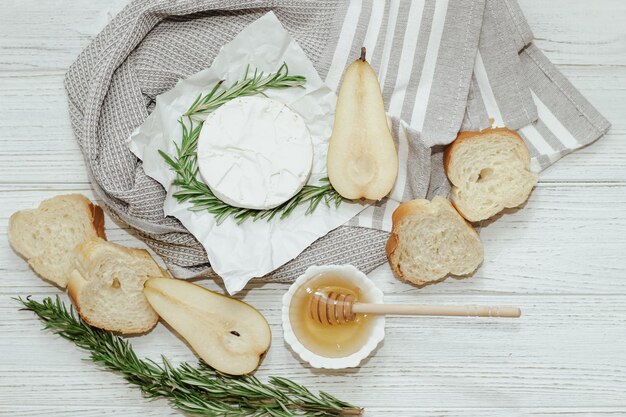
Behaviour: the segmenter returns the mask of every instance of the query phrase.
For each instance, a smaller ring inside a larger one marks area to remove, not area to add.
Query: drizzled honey
[[[310,314],[309,303],[315,292],[320,291],[327,294],[332,291],[354,296],[357,301],[362,299],[362,291],[349,280],[336,273],[323,273],[314,277],[296,291],[292,299],[289,310],[291,326],[295,335],[302,345],[312,352],[318,355],[331,358],[337,358],[349,356],[362,348],[372,330],[373,322],[369,316],[364,314],[358,314],[355,321],[340,325],[325,325],[313,319]]]

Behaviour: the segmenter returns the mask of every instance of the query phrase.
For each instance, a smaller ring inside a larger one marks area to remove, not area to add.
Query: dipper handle
[[[312,319],[326,325],[344,324],[356,320],[356,314],[384,314],[426,316],[447,316],[519,318],[521,314],[520,308],[508,307],[474,306],[417,305],[382,304],[362,303],[357,302],[354,296],[333,292],[326,294],[322,292],[317,292],[309,299],[309,312]]]
[[[389,304],[381,304],[357,303],[352,304],[352,309],[353,313],[370,314],[384,314],[405,315],[428,316],[455,316],[478,317],[490,317],[517,318],[521,316],[521,312],[519,308],[509,307],[487,306],[456,306],[434,305],[411,305]]]

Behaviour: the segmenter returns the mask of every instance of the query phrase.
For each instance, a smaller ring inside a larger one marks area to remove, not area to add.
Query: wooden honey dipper
[[[332,291],[327,294],[317,290],[309,300],[309,311],[312,319],[326,325],[344,324],[356,320],[356,314],[385,314],[427,316],[450,316],[518,318],[521,314],[520,308],[510,307],[464,306],[418,305],[380,304],[358,302],[353,295],[340,293]]]

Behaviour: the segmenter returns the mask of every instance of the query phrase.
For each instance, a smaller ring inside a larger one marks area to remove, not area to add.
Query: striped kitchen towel
[[[501,109],[494,118],[497,125],[507,127],[515,130],[532,122],[537,119],[537,110],[525,80],[517,48],[510,34],[515,27],[503,25],[508,20],[502,17],[508,15],[508,10],[502,0],[487,0],[477,54],[474,66],[473,90],[484,93],[484,104],[489,111],[494,105]]]
[[[516,130],[525,140],[531,152],[532,170],[541,171],[565,155],[598,139],[609,129],[610,124],[556,68],[532,41],[533,36],[528,24],[515,0],[487,0],[479,47],[462,130],[481,130],[489,126],[506,127]],[[503,56],[507,64],[501,64]]]
[[[431,159],[425,162],[424,155],[432,145],[450,143],[458,133],[457,124],[457,106],[461,104],[466,108],[460,130],[482,130],[491,126],[517,130],[525,140],[531,152],[532,170],[541,171],[564,155],[596,140],[608,130],[609,124],[532,43],[533,35],[516,0],[489,0],[473,6],[483,10],[479,37],[469,36],[454,49],[460,49],[474,57],[467,96],[455,102],[437,110],[435,118],[429,110],[452,96],[438,94],[442,84],[436,80],[456,78],[462,84],[468,81],[464,54],[440,56],[448,46],[451,39],[459,40],[459,32],[476,30],[474,26],[449,27],[449,21],[457,21],[459,9],[457,3],[419,1],[399,3],[374,3],[376,11],[357,7],[368,3],[354,0],[351,4],[353,14],[347,15],[342,36],[356,28],[351,40],[352,50],[362,43],[376,49],[378,43],[384,45],[383,62],[378,62],[375,54],[374,67],[378,72],[389,114],[402,119],[393,124],[400,164],[397,182],[389,198],[371,206],[347,224],[390,231],[392,213],[403,200],[448,194],[449,188],[441,161],[441,151],[432,153]],[[397,20],[394,7],[399,7],[407,19],[405,32],[400,36],[390,36],[394,31],[384,13],[390,8],[391,23]],[[334,61],[326,79],[335,89],[339,81],[339,68],[347,66],[344,56],[336,53],[338,61]],[[410,187],[410,178],[418,172],[422,175],[426,167],[432,174],[423,176],[419,187]],[[394,42],[402,49],[399,59],[388,53]],[[450,72],[448,65],[459,65],[464,71]],[[406,143],[407,137],[413,137],[420,144]],[[386,27],[385,40],[381,41],[381,26]],[[407,135],[405,129],[416,129],[419,133]],[[395,76],[393,82],[388,82],[389,70]],[[410,22],[419,22],[415,27]]]
[[[378,75],[389,116],[404,120],[409,127],[419,132],[422,141],[429,146],[448,143],[456,137],[464,116],[468,91],[484,12],[485,0],[389,0],[350,0],[342,18],[341,30],[335,43],[330,45],[328,71],[320,74],[331,89],[337,90],[344,70],[355,58],[361,46],[366,46],[369,61]]]
[[[582,95],[533,43],[523,50],[520,56],[527,82],[530,87],[533,98],[538,110],[538,120],[520,129],[519,132],[526,141],[531,150],[533,165],[537,171],[544,169],[562,157],[597,140],[609,130],[610,124]]]

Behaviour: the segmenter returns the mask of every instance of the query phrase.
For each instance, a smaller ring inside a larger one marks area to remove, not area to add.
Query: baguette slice
[[[444,158],[444,164],[447,175],[452,184],[451,199],[458,211],[468,220],[473,222],[487,219],[507,208],[518,207],[525,202],[537,181],[537,175],[529,171],[530,161],[530,154],[524,141],[516,132],[503,128],[485,130],[481,132],[462,132],[454,142],[447,147]]]
[[[158,322],[158,317],[143,294],[144,283],[151,277],[170,277],[159,266],[146,250],[129,248],[99,239],[94,239],[76,246],[75,270],[71,273],[67,288],[69,295],[83,320],[92,326],[125,334],[142,333],[151,329]]]
[[[449,274],[460,276],[472,273],[483,262],[483,245],[477,233],[459,214],[446,198],[436,197],[431,201],[418,199],[403,203],[394,212],[392,216],[393,227],[386,246],[387,255],[392,269],[398,277],[419,285],[423,285],[441,280]]]
[[[106,238],[104,228],[104,216],[101,208],[82,195],[73,194],[59,196],[43,201],[37,209],[24,210],[14,213],[9,220],[8,238],[11,244],[16,251],[26,259],[35,272],[45,279],[50,281],[59,286],[65,288],[71,271],[73,267],[73,251],[76,245],[93,238]]]

